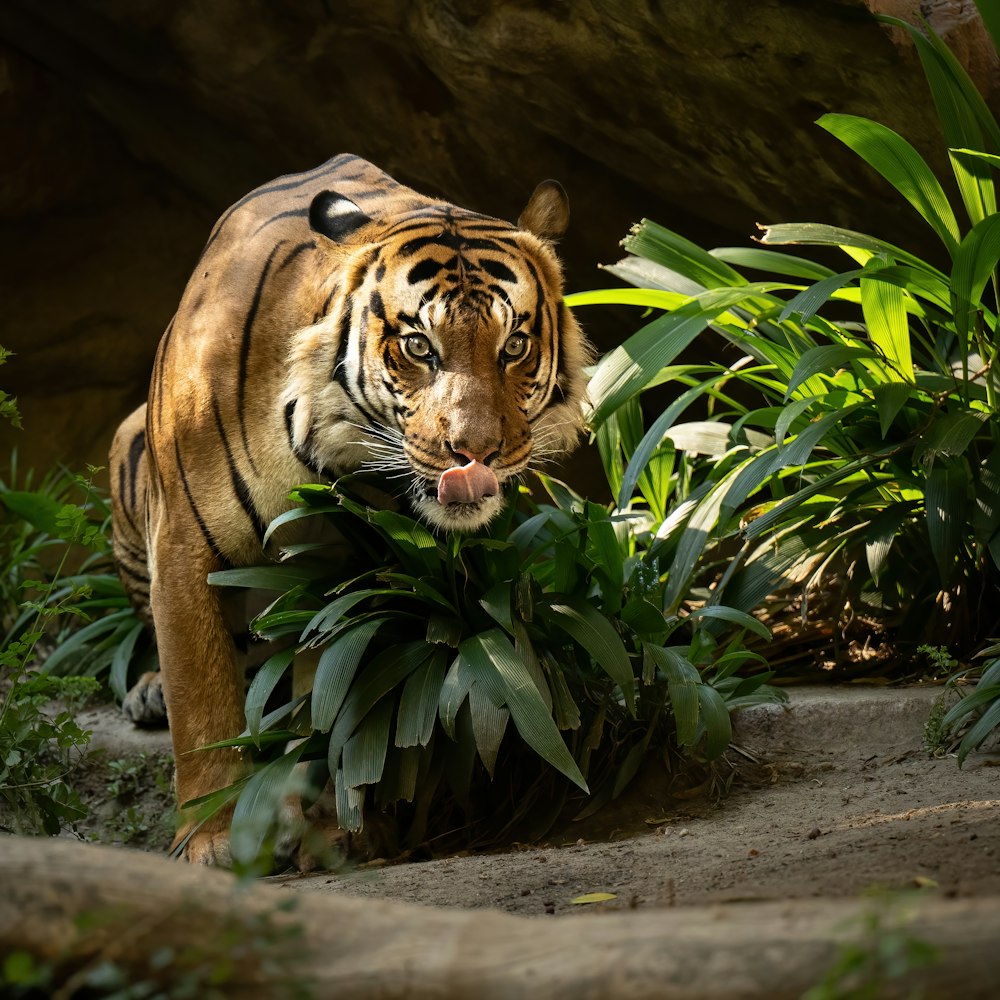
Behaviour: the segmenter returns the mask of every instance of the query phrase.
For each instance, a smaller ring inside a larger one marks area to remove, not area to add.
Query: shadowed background
[[[339,151],[359,153],[417,189],[486,213],[514,220],[539,179],[555,176],[569,191],[574,218],[562,245],[569,291],[613,284],[596,266],[619,258],[618,242],[634,221],[649,216],[705,245],[747,245],[757,222],[822,221],[877,234],[934,258],[933,236],[872,172],[813,121],[828,110],[870,116],[902,133],[936,166],[944,166],[943,149],[917,57],[900,33],[875,21],[870,7],[916,20],[922,11],[959,55],[994,108],[1000,107],[1000,74],[972,2],[900,0],[495,0],[212,0],[45,0],[3,0],[0,20],[0,343],[18,354],[0,372],[0,385],[18,396],[25,430],[1,430],[19,448],[22,465],[103,463],[114,427],[145,395],[153,353],[211,225],[227,206],[252,188],[280,174],[311,168]],[[602,349],[635,329],[637,314],[587,310],[580,318]]]

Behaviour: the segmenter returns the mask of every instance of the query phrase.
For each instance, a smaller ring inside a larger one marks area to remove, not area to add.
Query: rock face
[[[904,36],[875,22],[869,6],[914,19],[923,10],[956,48],[995,108],[1000,102],[997,62],[971,3],[896,0],[832,0],[806,6],[794,0],[669,0],[293,0],[280,4],[231,0],[125,3],[113,0],[4,0],[0,14],[0,214],[4,256],[0,342],[19,354],[0,374],[0,383],[19,396],[25,419],[21,461],[101,462],[116,421],[144,397],[152,354],[210,226],[227,205],[268,178],[317,164],[337,151],[358,152],[416,188],[504,218],[515,218],[538,179],[557,176],[569,190],[575,217],[563,249],[573,290],[607,284],[594,265],[617,258],[617,243],[632,222],[648,215],[706,244],[746,243],[755,223],[811,219],[860,228],[928,252],[924,226],[868,169],[812,122],[830,110],[873,116],[905,135],[938,166],[945,162],[919,65]],[[584,320],[604,347],[628,332],[633,318],[587,313]]]

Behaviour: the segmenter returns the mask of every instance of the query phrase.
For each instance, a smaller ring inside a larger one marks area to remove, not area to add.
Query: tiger
[[[292,505],[288,493],[303,482],[324,482],[370,468],[435,532],[468,532],[485,526],[504,508],[505,496],[533,463],[570,453],[584,429],[585,375],[593,350],[563,298],[562,268],[553,246],[569,223],[568,197],[556,180],[539,183],[515,224],[418,193],[358,156],[342,153],[310,171],[278,177],[237,200],[215,224],[155,354],[147,401],[121,423],[111,446],[112,540],[121,578],[139,613],[155,630],[161,671],[144,677],[125,698],[125,712],[140,723],[162,713],[169,716],[180,817],[173,848],[191,863],[227,865],[230,814],[222,811],[199,825],[185,804],[231,784],[249,767],[238,749],[191,750],[238,736],[244,730],[242,645],[209,573],[262,562],[268,524]]]

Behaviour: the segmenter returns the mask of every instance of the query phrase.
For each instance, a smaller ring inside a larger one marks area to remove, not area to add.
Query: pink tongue
[[[492,470],[478,461],[474,460],[465,466],[452,468],[446,471],[441,475],[438,486],[438,500],[440,504],[446,506],[453,503],[471,503],[499,493],[499,482]]]

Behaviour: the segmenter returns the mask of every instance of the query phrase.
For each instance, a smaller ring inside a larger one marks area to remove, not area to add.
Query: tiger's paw
[[[171,853],[178,853],[181,858],[191,864],[207,865],[229,869],[232,865],[228,829],[207,829],[203,827],[190,833],[184,829],[176,835]]]
[[[122,704],[122,712],[134,725],[142,727],[162,727],[167,725],[167,712],[163,692],[160,672],[147,672],[142,675],[138,681],[127,693]]]
[[[314,803],[303,812],[300,798],[290,795],[282,805],[274,856],[276,870],[293,868],[302,874],[318,870],[335,871],[343,869],[346,864],[367,861],[377,857],[391,857],[398,853],[396,824],[389,816],[373,811],[366,811],[363,830],[357,833],[343,830],[338,824],[333,789],[328,786]]]

